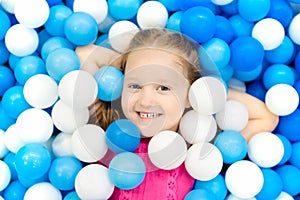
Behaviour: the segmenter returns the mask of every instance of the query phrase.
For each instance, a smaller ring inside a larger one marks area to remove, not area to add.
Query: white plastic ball
[[[248,143],[248,153],[249,159],[261,167],[268,168],[272,167],[278,164],[281,160],[284,154],[284,146],[280,138],[274,134],[269,132],[261,132],[251,137]]]
[[[139,29],[135,23],[125,20],[121,20],[114,23],[111,27],[108,32],[108,36],[109,42],[113,49],[121,53],[125,51],[128,47],[129,43],[134,36],[138,31]]]
[[[191,110],[186,113],[185,113],[181,119],[179,127],[179,131],[183,137],[188,143],[193,144],[200,142],[208,142],[212,140],[215,136],[217,131],[217,125],[215,119],[212,115],[203,115],[199,113],[194,110]]]
[[[158,1],[147,1],[143,3],[139,8],[136,16],[139,27],[141,27],[141,29],[154,28],[163,28],[166,26],[168,19],[168,12],[166,8],[163,4]]]
[[[102,22],[106,17],[108,13],[108,8],[107,1],[105,0],[74,0],[73,7],[73,11],[76,12],[84,12],[89,14],[95,19],[98,24]]]
[[[24,196],[24,200],[62,200],[62,195],[60,191],[58,189],[48,182],[39,182],[41,183],[37,183],[28,188]]]
[[[158,168],[168,170],[176,168],[181,165],[184,161],[186,157],[187,151],[187,146],[185,140],[177,133],[173,131],[166,130],[159,133],[152,137],[149,143],[148,150],[149,157],[152,163]]]
[[[13,125],[9,126],[5,133],[4,137],[4,141],[7,148],[7,149],[13,153],[17,153],[17,152],[22,146],[26,144],[21,138],[19,134],[17,129],[16,124],[11,124]]]
[[[15,3],[14,10],[15,16],[19,23],[29,28],[37,28],[41,26],[46,22],[48,18],[50,13],[50,9],[48,4],[46,0],[16,0]]]
[[[290,114],[296,110],[298,106],[299,102],[299,97],[297,91],[291,86],[287,84],[277,84],[273,86],[266,92],[265,101],[266,105],[271,112],[279,116],[285,116]]]
[[[24,93],[24,97],[28,103],[29,104],[33,107],[43,109],[51,107],[57,100],[58,98],[58,86],[55,80],[49,76],[45,74],[38,74],[31,77],[25,82],[23,92]]]
[[[264,180],[263,174],[260,168],[254,163],[250,161],[246,160],[242,160],[234,163],[229,166],[225,174],[225,182],[228,189],[232,194],[240,198],[244,198],[245,199],[254,197],[259,193],[263,186]]]
[[[3,158],[9,151],[6,146],[5,143],[4,135],[5,133],[4,131],[0,129],[0,158]]]
[[[218,79],[213,77],[207,77],[202,77],[198,79],[191,85],[188,96],[189,100],[190,103],[193,109],[200,113],[205,115],[209,115],[214,114],[222,109],[225,105],[226,100],[227,98],[227,94],[226,89],[223,83]]]
[[[11,180],[11,174],[10,170],[8,166],[4,161],[0,160],[0,175],[1,173],[0,180],[0,191],[2,191],[7,187]]]
[[[75,190],[78,195],[81,199],[107,199],[112,195],[114,188],[114,186],[110,180],[109,176],[108,175],[108,169],[105,167],[101,165],[97,164],[91,164],[82,168],[77,175],[75,181]]]
[[[288,33],[291,40],[298,45],[300,45],[300,32],[299,28],[300,24],[300,14],[296,14],[293,19],[292,19],[288,28]]]
[[[98,88],[97,83],[94,77],[89,73],[85,71],[81,70],[76,70],[70,72],[63,76],[59,83],[58,88],[58,93],[61,100],[70,107],[77,109],[86,108],[90,106],[96,99],[97,98]]]
[[[294,199],[291,195],[286,192],[282,191],[279,195],[275,200],[294,200]]]
[[[229,194],[226,198],[226,200],[256,200],[256,198],[255,197],[249,198],[246,199],[237,197],[232,194]]]
[[[9,13],[14,14],[14,12],[15,2],[18,0],[3,0],[0,2],[3,9]]]
[[[226,5],[232,2],[234,0],[211,0],[213,4],[214,3],[216,5],[217,5],[221,6]]]
[[[249,118],[249,114],[247,109],[243,104],[238,101],[234,100],[228,100],[226,103],[224,108],[219,112],[215,114],[216,121],[219,127],[223,130],[228,130],[241,131],[247,125]]]
[[[62,132],[57,135],[56,135],[51,144],[51,146],[53,153],[56,157],[65,156],[76,156],[73,154],[72,145],[72,134],[70,134]]]
[[[90,163],[98,161],[102,158],[103,158],[106,153],[108,149],[108,147],[106,144],[105,135],[105,131],[99,126],[92,124],[88,124],[84,125],[79,128],[73,133],[71,141],[72,145],[72,149],[75,156],[80,160],[87,163]]]
[[[87,123],[89,119],[89,112],[88,108],[77,109],[73,109],[64,103],[60,100],[58,100],[54,105],[52,109],[52,113],[51,114],[53,122],[57,129],[58,129],[63,132],[69,133],[73,133],[76,129]]]
[[[196,143],[198,144],[193,144],[188,150],[187,156],[185,161],[185,165],[186,169],[188,172],[192,177],[201,181],[206,181],[211,180],[217,176],[221,171],[223,166],[223,160],[221,152],[219,151],[217,147],[210,143]]]
[[[278,47],[282,42],[285,36],[285,31],[283,25],[277,20],[273,18],[264,18],[256,23],[253,28],[252,31],[252,37],[258,40],[263,46],[264,50],[272,50]]]
[[[16,121],[16,125],[20,138],[26,143],[41,143],[45,142],[52,136],[53,130],[53,122],[51,117],[46,111],[39,109],[35,108],[31,108],[22,112],[18,117]]]
[[[32,28],[28,28],[21,24],[16,24],[12,26],[11,26],[6,33],[5,38],[5,44],[9,52],[19,57],[21,57],[29,55],[33,53],[34,53],[38,46],[39,41],[37,32],[33,29]]]

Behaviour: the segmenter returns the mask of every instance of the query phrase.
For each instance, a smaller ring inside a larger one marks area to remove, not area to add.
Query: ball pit
[[[50,200],[89,199],[106,199],[111,196],[115,187],[126,189],[134,188],[141,183],[147,170],[138,156],[128,151],[134,151],[140,141],[139,134],[132,125],[125,125],[128,130],[115,130],[123,127],[114,127],[114,132],[105,137],[105,130],[88,125],[89,115],[88,108],[97,97],[107,102],[120,98],[122,74],[117,71],[98,72],[94,77],[80,70],[80,60],[75,52],[75,48],[93,43],[102,45],[104,41],[108,41],[108,47],[120,52],[124,51],[129,41],[138,30],[153,27],[166,28],[183,33],[202,45],[208,56],[208,62],[213,61],[219,73],[218,77],[205,76],[195,82],[189,94],[190,102],[193,110],[184,115],[180,127],[183,138],[172,132],[175,137],[169,137],[159,134],[152,141],[149,155],[156,167],[168,170],[184,163],[187,170],[197,180],[193,189],[187,194],[185,199],[190,200],[200,197],[204,199],[269,199],[286,200],[299,198],[300,192],[300,112],[299,108],[300,80],[300,54],[299,50],[300,38],[300,0],[208,0],[204,1],[192,0],[125,1],[117,0],[0,0],[0,174],[6,174],[0,178],[0,199]],[[241,105],[233,105],[227,110],[226,92],[228,86],[239,88],[265,102],[269,110],[281,118],[274,133],[265,132],[256,135],[248,143],[238,135],[248,119],[248,114]],[[118,154],[108,166],[93,163],[102,158],[108,149]],[[163,144],[175,142],[174,146],[168,144],[169,148],[160,149],[162,140]],[[216,125],[225,130],[217,135]],[[116,137],[122,137],[126,144],[120,142]],[[107,140],[112,140],[114,146],[107,144]],[[186,140],[192,147],[184,146]],[[183,155],[174,151],[177,147]],[[126,162],[132,166],[123,167]],[[198,99],[199,93],[205,98]],[[161,155],[165,155],[165,159],[161,160]],[[177,159],[176,163],[169,163]]]

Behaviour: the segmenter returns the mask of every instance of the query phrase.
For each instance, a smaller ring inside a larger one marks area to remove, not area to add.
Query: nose
[[[142,88],[139,96],[139,100],[138,101],[141,106],[146,108],[155,105],[155,94],[154,89],[150,86],[145,86],[143,87]]]

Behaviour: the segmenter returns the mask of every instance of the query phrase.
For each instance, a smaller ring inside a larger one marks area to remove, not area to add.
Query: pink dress
[[[188,173],[185,168],[184,164],[175,169],[171,170],[165,170],[159,169],[154,166],[149,159],[147,151],[148,147],[149,139],[142,139],[140,144],[135,153],[139,155],[143,160],[146,166],[146,174],[144,179],[142,183],[137,187],[133,189],[129,190],[123,190],[116,187],[113,194],[110,198],[110,200],[183,200],[187,193],[193,189],[194,181],[195,181]]]

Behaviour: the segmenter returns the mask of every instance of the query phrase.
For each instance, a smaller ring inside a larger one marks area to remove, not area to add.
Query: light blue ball
[[[97,83],[98,87],[98,97],[100,100],[107,101],[113,101],[119,98],[120,98],[122,92],[124,75],[123,74],[120,70],[115,67],[111,66],[103,66],[95,72],[94,77]]]
[[[259,65],[253,69],[249,71],[247,71],[235,70],[234,75],[234,77],[241,81],[248,82],[253,81],[259,78],[263,70],[263,65],[261,64]]]
[[[165,6],[168,11],[173,12],[179,10],[179,5],[177,1],[175,0],[157,0],[160,2]]]
[[[282,165],[286,163],[290,158],[292,153],[292,145],[290,141],[284,136],[281,134],[276,134],[282,142],[284,146],[284,154],[281,160],[278,164],[278,165]]]
[[[214,194],[208,190],[202,189],[195,189],[191,191],[185,196],[184,200],[217,200]]]
[[[116,187],[126,190],[135,188],[139,185],[141,184],[144,179],[146,171],[146,168],[144,163],[142,159],[137,155],[133,153],[129,152],[124,152],[119,154],[118,154],[113,158],[109,164],[108,171],[109,178]]]
[[[271,1],[272,0],[261,0],[257,1],[249,0],[239,0],[237,4],[239,14],[245,19],[249,21],[257,21],[263,19],[268,13],[270,9]]]
[[[116,153],[127,151],[133,152],[138,146],[140,142],[140,132],[138,128],[134,123],[129,120],[125,119],[121,119],[113,122],[109,125],[106,131],[106,142],[110,150],[111,150]]]
[[[231,130],[227,130],[222,132],[215,138],[214,145],[219,149],[221,153],[223,158],[223,162],[227,164],[231,164],[237,161],[244,159],[247,153],[247,149],[248,147],[246,139],[239,132]]]
[[[234,30],[232,25],[226,17],[220,15],[216,15],[216,30],[214,36],[215,37],[219,38],[223,40],[228,44],[230,44],[233,39],[235,35]]]
[[[277,84],[287,84],[292,86],[294,84],[295,80],[294,73],[292,69],[288,66],[284,64],[274,64],[270,66],[264,71],[263,78],[263,80],[264,86],[268,89]]]
[[[60,48],[51,52],[48,56],[46,60],[46,69],[48,73],[52,78],[58,82],[60,81],[63,76],[69,72],[80,69],[80,62],[79,58],[76,53],[72,50],[67,48]]]
[[[6,13],[6,12],[0,9],[0,40],[3,40],[5,37],[5,35],[7,31],[11,26],[11,22],[9,17]]]
[[[70,192],[65,196],[63,200],[81,200],[79,196],[77,195],[76,191],[71,191],[73,192]]]
[[[20,200],[24,199],[24,196],[28,188],[27,188],[20,183],[20,181],[16,180],[12,182],[5,188],[3,196],[6,200]]]
[[[127,1],[121,0],[108,0],[107,3],[110,16],[117,20],[128,20],[132,18],[136,15],[141,4],[141,1],[139,0],[125,0]]]
[[[1,51],[0,56],[0,64],[5,64],[9,58],[10,53],[6,47],[4,41],[5,40],[0,40],[0,53]]]
[[[14,75],[10,68],[9,68],[5,66],[0,65],[0,96],[3,96],[4,92],[15,84],[15,80]]]
[[[286,28],[290,23],[294,15],[294,12],[292,7],[290,3],[289,5],[289,1],[276,0],[272,0],[271,2],[270,9],[266,17],[268,17],[273,18],[277,20]]]
[[[54,36],[56,37],[52,37],[45,41],[41,49],[41,55],[44,61],[45,59],[45,62],[47,58],[50,53],[55,50],[61,48],[67,48],[73,50],[74,50],[74,47],[71,42],[66,39],[66,38],[58,36]]]
[[[254,24],[255,23],[246,20],[239,15],[237,14],[235,14],[228,19],[231,24],[233,28],[234,34],[234,38],[242,36],[249,36],[251,35]]]
[[[179,11],[174,13],[168,18],[166,26],[167,28],[168,29],[172,31],[172,30],[174,31],[181,32],[180,28],[181,18],[183,14],[183,12],[181,11]]]
[[[283,188],[282,190],[286,192],[292,196],[299,194],[300,190],[300,169],[295,166],[288,164],[280,166],[275,170],[278,173],[281,179],[283,184]]]

